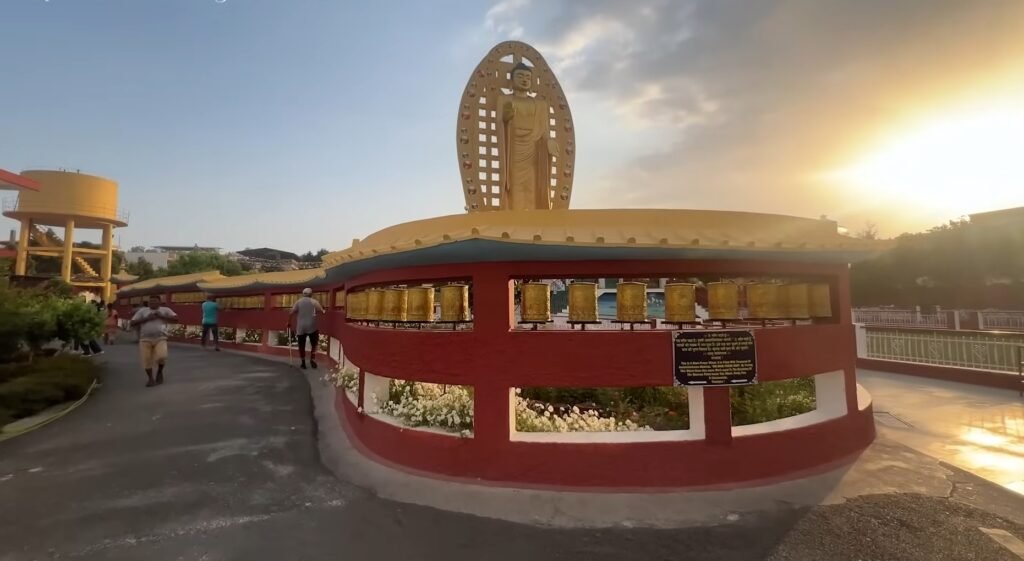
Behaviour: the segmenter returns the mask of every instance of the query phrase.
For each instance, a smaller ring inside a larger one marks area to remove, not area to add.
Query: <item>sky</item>
[[[831,217],[855,232],[871,221],[885,235],[919,231],[972,212],[1024,205],[1024,2],[1012,0],[756,0],[533,0],[335,1],[321,0],[0,0],[0,168],[11,170],[68,168],[111,178],[120,184],[120,205],[132,214],[129,227],[115,231],[119,245],[201,245],[233,250],[266,246],[299,252],[325,247],[337,251],[379,229],[404,221],[463,212],[454,133],[459,99],[470,73],[493,44],[515,38],[536,46],[555,70],[571,105],[578,139],[573,208],[706,208]],[[5,232],[16,223],[0,218]]]

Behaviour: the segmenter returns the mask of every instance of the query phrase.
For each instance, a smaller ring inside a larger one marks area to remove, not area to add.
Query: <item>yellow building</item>
[[[22,171],[21,176],[36,181],[39,190],[22,190],[16,199],[4,200],[3,215],[21,222],[18,242],[15,275],[25,275],[30,254],[61,257],[61,279],[75,286],[100,288],[104,299],[109,300],[111,296],[111,269],[113,245],[113,228],[127,226],[127,213],[118,210],[118,183],[109,179],[75,172],[43,170]],[[82,229],[97,229],[102,231],[102,246],[98,249],[74,247],[75,232]],[[48,227],[64,228],[63,238],[48,231]]]

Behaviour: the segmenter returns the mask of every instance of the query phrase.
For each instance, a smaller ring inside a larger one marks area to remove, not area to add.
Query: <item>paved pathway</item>
[[[862,497],[845,504],[806,509],[782,508],[770,513],[743,516],[731,524],[675,530],[560,530],[531,527],[385,501],[332,476],[320,463],[308,386],[299,372],[281,364],[252,357],[172,347],[167,385],[147,390],[131,345],[108,348],[103,388],[81,408],[45,428],[0,444],[0,560],[67,559],[168,561],[189,560],[336,560],[357,561],[474,560],[735,560],[972,559],[1020,561],[1013,553],[976,529],[981,525],[1024,538],[1024,527],[953,500],[909,494]]]
[[[1024,399],[1015,392],[923,378],[860,370],[857,377],[872,395],[880,434],[922,452],[979,475],[1024,495]]]

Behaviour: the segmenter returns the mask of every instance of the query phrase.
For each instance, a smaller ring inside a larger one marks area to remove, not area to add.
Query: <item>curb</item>
[[[8,433],[2,433],[2,427],[0,427],[0,442],[6,441],[33,431],[61,418],[83,404],[89,397],[99,382],[99,378],[96,378],[82,397],[63,410],[35,424],[16,432]]]

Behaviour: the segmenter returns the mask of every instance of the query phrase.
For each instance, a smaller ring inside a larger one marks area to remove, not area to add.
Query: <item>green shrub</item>
[[[58,338],[66,344],[93,339],[100,335],[104,318],[93,305],[70,295],[62,284],[47,283],[41,290],[0,288],[0,363],[31,361],[34,355],[39,354],[43,346]]]
[[[97,338],[102,332],[104,317],[93,304],[77,299],[63,299],[57,301],[56,310],[57,337],[66,343],[72,343],[76,341],[86,341]]]
[[[16,420],[11,413],[11,412],[3,408],[0,408],[0,428]]]
[[[814,378],[800,378],[731,388],[731,400],[732,422],[734,426],[753,424],[775,420],[813,411],[816,406],[814,383]]]
[[[18,372],[6,381],[0,384],[0,417],[5,416],[16,419],[32,415],[52,406],[79,399],[86,393],[98,374],[100,366],[94,362],[77,356],[60,355],[50,358],[40,358],[29,364],[16,365]]]

